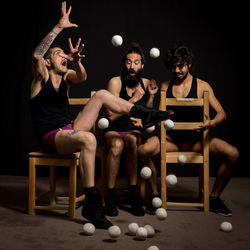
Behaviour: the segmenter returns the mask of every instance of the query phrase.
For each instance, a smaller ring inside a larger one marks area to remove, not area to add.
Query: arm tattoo
[[[44,55],[46,53],[50,46],[51,45],[58,34],[59,33],[57,33],[52,30],[41,42],[37,47],[36,46],[35,53],[36,53],[40,55]]]

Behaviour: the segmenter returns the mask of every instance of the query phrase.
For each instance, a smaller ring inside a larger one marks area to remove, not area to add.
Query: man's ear
[[[47,67],[51,67],[51,63],[50,59],[45,59],[45,64]]]

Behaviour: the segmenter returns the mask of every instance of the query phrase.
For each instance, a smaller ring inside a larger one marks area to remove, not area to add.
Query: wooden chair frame
[[[42,210],[68,210],[68,214],[70,218],[74,218],[75,216],[76,203],[84,199],[85,195],[83,194],[76,198],[77,176],[77,167],[79,164],[79,158],[80,152],[76,153],[67,155],[51,154],[38,151],[36,152],[30,152],[29,155],[29,205],[28,214],[33,215],[35,214],[35,210],[39,209]],[[69,197],[56,196],[56,167],[69,167]],[[36,166],[49,166],[50,170],[49,183],[49,191],[40,195],[36,196]],[[90,98],[69,98],[69,105],[84,105],[88,102]],[[45,196],[49,196],[49,205],[38,205],[37,202],[40,198]],[[68,200],[68,205],[64,206],[55,204],[59,200]],[[95,95],[95,91],[91,91],[91,96]],[[95,134],[95,125],[93,131]]]
[[[202,207],[205,213],[209,211],[209,131],[207,130],[203,131],[203,153],[189,152],[166,152],[166,130],[164,126],[164,122],[161,122],[161,189],[162,207],[166,208],[168,206],[181,206],[198,207]],[[167,173],[167,164],[172,163],[178,163],[178,155],[184,154],[187,158],[187,163],[200,164],[199,192],[200,202],[167,202],[167,186],[165,180]],[[166,98],[166,91],[161,91],[161,95],[160,110],[166,110],[167,105],[178,106],[203,106],[203,123],[209,115],[209,92],[207,91],[204,92],[204,97],[199,99],[195,98]],[[192,130],[198,127],[202,122],[175,122],[174,125],[175,125],[173,129],[178,130]]]

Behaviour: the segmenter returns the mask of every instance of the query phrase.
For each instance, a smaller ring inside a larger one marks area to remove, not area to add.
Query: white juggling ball
[[[171,130],[174,126],[174,122],[170,119],[168,119],[164,121],[164,126],[166,130]]]
[[[147,231],[147,237],[149,238],[154,236],[155,234],[155,228],[154,230],[153,226],[149,225],[145,225],[144,227]]]
[[[99,119],[98,123],[98,127],[101,129],[105,129],[109,126],[109,122],[108,119],[104,118],[100,118],[102,119]]]
[[[178,180],[177,182],[177,177],[173,174],[169,174],[165,179],[167,186],[171,187],[177,184]]]
[[[149,179],[151,177],[152,173],[151,169],[148,167],[146,166],[142,168],[140,172],[141,177],[144,179]]]
[[[160,52],[158,48],[154,47],[152,49],[151,47],[149,54],[151,58],[156,58],[160,56]]]
[[[136,235],[136,232],[139,227],[137,223],[133,222],[134,223],[130,223],[128,226],[128,230],[130,235]]]
[[[152,203],[153,207],[157,208],[161,207],[162,203],[162,201],[159,197],[155,197],[152,199]]]
[[[84,234],[89,235],[93,235],[95,231],[95,226],[91,223],[85,223],[83,226],[83,230]]]
[[[226,222],[222,222],[220,226],[220,229],[225,232],[231,232],[232,230],[232,224],[229,222],[228,222],[224,221]]]
[[[154,246],[150,246],[147,250],[160,250],[157,246],[153,245]]]
[[[187,157],[185,155],[181,154],[179,155],[178,156],[178,163],[184,165],[187,161]]]
[[[159,208],[155,211],[157,212],[155,213],[157,218],[160,220],[162,220],[166,219],[167,215],[167,211],[163,208]]]
[[[111,226],[108,228],[108,233],[110,237],[114,239],[118,238],[121,234],[121,231],[119,227],[115,225]]]
[[[145,240],[147,237],[147,230],[143,227],[139,227],[136,232],[136,239],[141,240]]]
[[[153,126],[146,128],[146,131],[149,133],[153,132],[155,130],[155,126],[153,124]]]
[[[121,46],[123,42],[123,38],[119,35],[115,35],[113,36],[111,42],[112,40],[112,45],[116,47],[117,47]]]

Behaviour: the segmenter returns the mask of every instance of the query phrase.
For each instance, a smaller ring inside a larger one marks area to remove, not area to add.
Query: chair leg
[[[204,202],[204,176],[203,171],[204,173],[204,166],[203,164],[199,166],[199,200],[200,202]]]
[[[140,178],[140,196],[143,202],[145,202],[146,198],[146,181],[142,178]]]
[[[161,195],[162,203],[162,207],[166,209],[167,205],[167,188],[165,180],[166,178],[166,167],[167,163],[166,165],[164,161],[162,164],[165,164],[163,165],[161,167]],[[165,167],[163,166],[165,165]]]
[[[55,195],[56,189],[56,170],[55,166],[50,166],[50,205],[55,205],[56,203],[55,198],[56,200],[56,193]]]
[[[105,203],[104,196],[106,192],[107,182],[106,173],[106,169],[105,165],[106,161],[106,156],[104,151],[103,149],[101,160],[101,186],[100,191],[101,195],[102,205],[105,206]]]
[[[210,163],[206,162],[204,164],[204,171],[203,169],[204,173],[203,172],[204,179],[204,212],[209,212],[209,164]]]
[[[34,215],[35,213],[35,197],[36,179],[36,174],[35,163],[35,159],[33,158],[29,158],[29,207],[28,214],[30,215]]]
[[[75,162],[71,167],[70,165],[69,182],[69,216],[71,219],[75,217],[76,201],[76,179],[77,169],[77,165]]]

